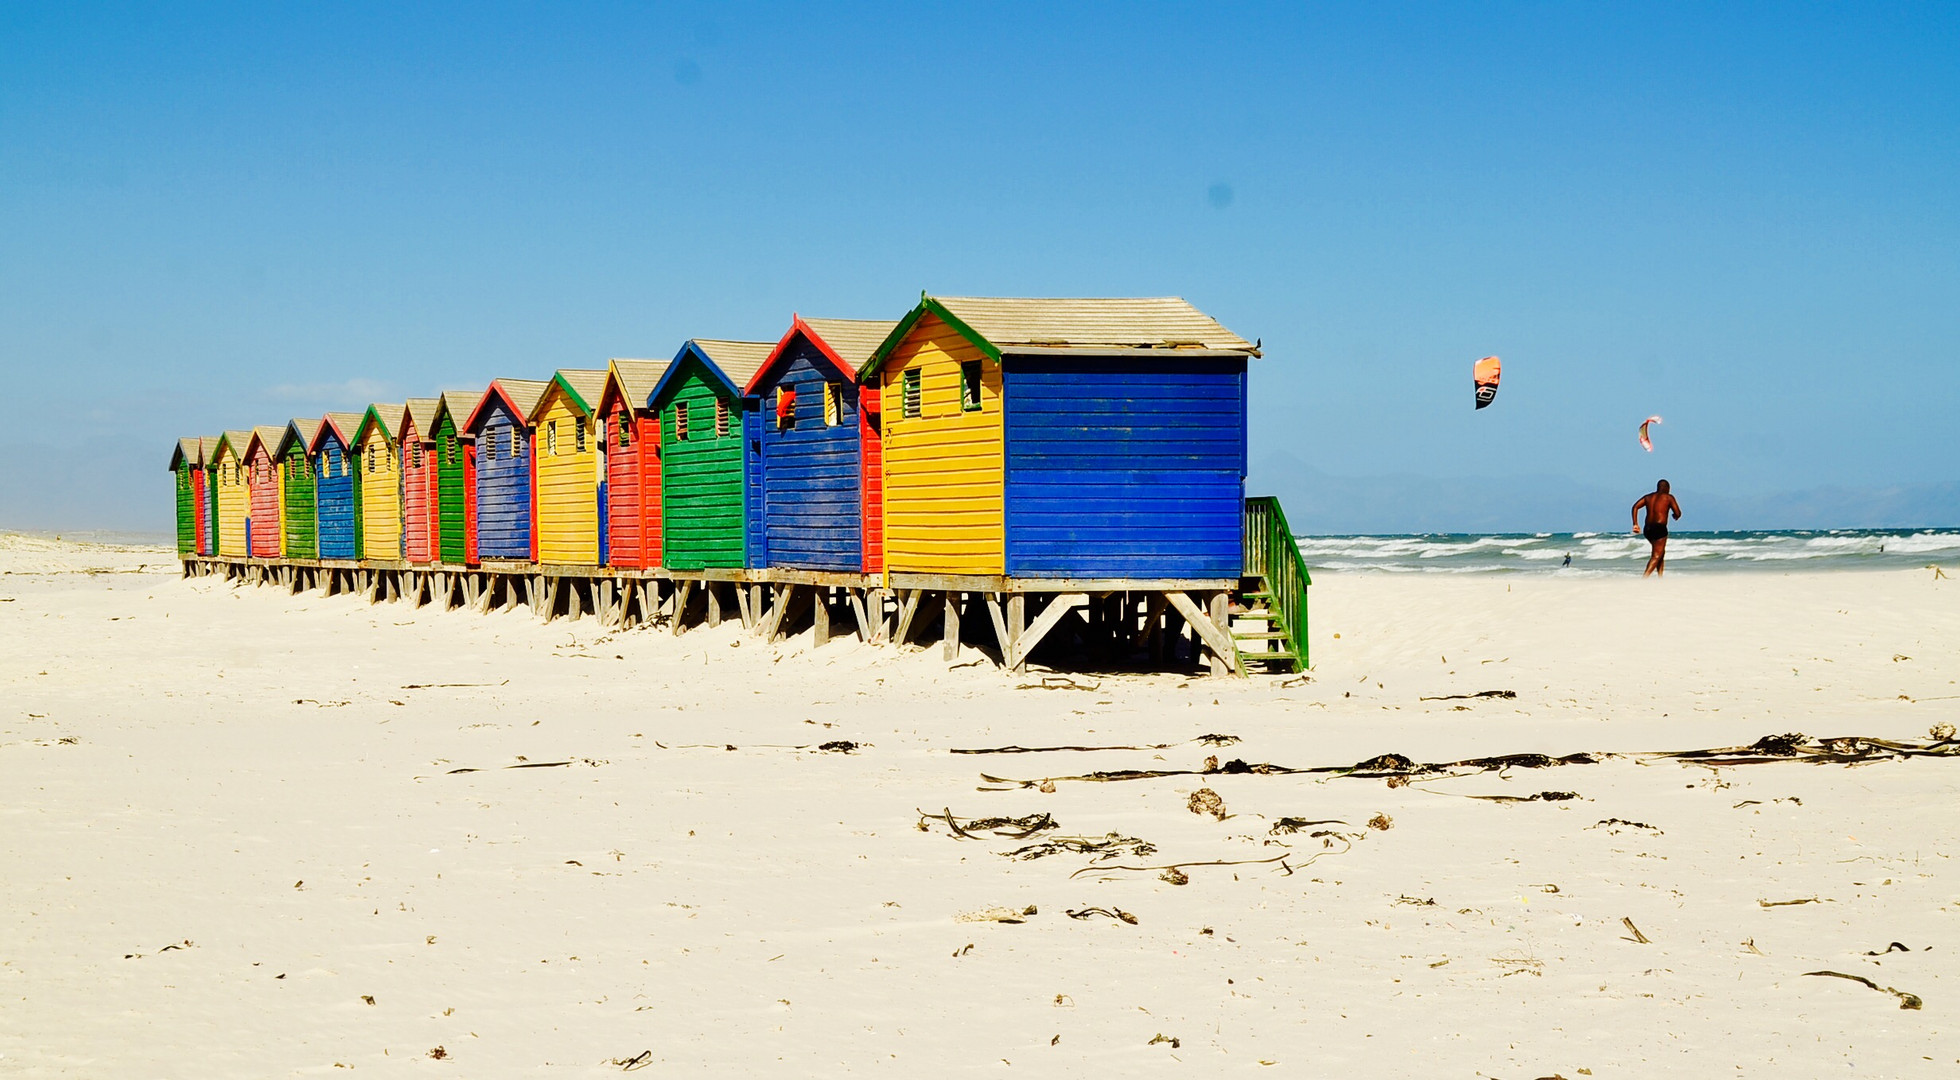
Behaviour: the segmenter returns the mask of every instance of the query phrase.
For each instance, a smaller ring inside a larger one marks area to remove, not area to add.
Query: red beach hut
[[[278,426],[256,426],[247,447],[245,461],[248,483],[250,514],[247,527],[251,558],[279,558],[282,553],[281,477],[275,455],[286,429]]]
[[[427,564],[440,561],[440,483],[438,459],[432,437],[435,419],[441,402],[439,398],[409,398],[405,404],[399,443],[402,459],[402,478],[405,558],[411,563]]]

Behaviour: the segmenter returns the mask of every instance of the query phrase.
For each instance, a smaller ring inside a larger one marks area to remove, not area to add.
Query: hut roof
[[[357,427],[352,441],[358,442],[362,440],[367,430],[372,426],[378,426],[387,442],[392,444],[398,440],[406,405],[402,403],[377,404],[370,405]]]
[[[276,456],[277,450],[286,435],[286,426],[260,425],[253,428],[250,441],[264,445],[268,456]],[[250,454],[249,443],[246,453]]]
[[[245,461],[245,447],[251,446],[251,431],[240,431],[234,427],[228,427],[222,435],[218,435],[218,443],[212,444],[212,461],[216,461],[221,452],[228,448],[237,461]]]
[[[195,467],[201,466],[206,463],[207,446],[215,447],[215,439],[208,437],[187,437],[179,439],[170,459],[169,470],[175,472],[182,464],[187,463]]]
[[[600,407],[604,408],[604,401],[617,386],[617,393],[635,408],[645,408],[650,396],[669,366],[668,360],[614,358],[609,362],[607,391],[602,392]]]
[[[775,346],[763,364],[744,386],[744,393],[753,394],[769,372],[782,358],[794,338],[800,334],[806,336],[846,378],[852,378],[898,324],[892,320],[807,319],[794,315],[791,328]]]
[[[253,434],[250,430],[227,429],[221,435],[211,451],[213,458],[217,457],[221,450],[227,448],[235,459],[242,461]]]
[[[482,396],[484,391],[462,391],[453,390],[441,392],[438,399],[441,403],[440,412],[446,412],[459,429],[468,418]]]
[[[351,446],[364,414],[344,412],[328,412],[324,416],[321,424],[308,451],[317,451],[322,438],[327,434],[331,433],[340,441],[343,447]]]
[[[562,390],[580,412],[588,415],[596,409],[603,394],[609,371],[604,369],[561,369],[555,373],[551,382]],[[541,407],[545,395],[541,394],[539,401],[533,408],[533,414]]]
[[[494,399],[504,401],[518,418],[527,420],[551,383],[544,381],[513,379],[498,379],[493,381],[476,403],[462,427],[472,432],[476,429],[487,404]]]
[[[283,458],[287,452],[289,446],[295,442],[299,443],[305,452],[310,455],[322,425],[322,420],[307,418],[294,418],[287,426],[284,434],[274,450],[275,456]]]
[[[1158,355],[1168,352],[1226,357],[1255,357],[1261,354],[1257,345],[1235,334],[1181,298],[1017,298],[927,297],[889,334],[859,372],[868,376],[922,316],[933,313],[998,361],[1000,355]]]
[[[441,402],[440,397],[410,398],[406,400],[404,408],[408,420],[412,422],[420,438],[429,440]]]
[[[655,399],[664,396],[684,366],[682,362],[689,354],[702,361],[702,368],[732,394],[740,396],[775,349],[777,343],[712,339],[693,339],[684,344],[649,396],[649,405]]]

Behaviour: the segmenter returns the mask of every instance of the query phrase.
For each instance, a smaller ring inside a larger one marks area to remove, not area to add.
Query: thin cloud
[[[390,384],[362,378],[354,378],[338,383],[283,384],[265,389],[262,396],[276,401],[318,403],[368,403],[387,399],[392,388]]]

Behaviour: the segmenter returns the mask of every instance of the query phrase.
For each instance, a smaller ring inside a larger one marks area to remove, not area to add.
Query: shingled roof
[[[920,318],[929,313],[948,323],[997,360],[1001,355],[1148,355],[1169,352],[1225,357],[1255,357],[1261,354],[1257,345],[1235,334],[1181,298],[1018,298],[940,297],[927,295],[906,319],[900,322],[859,370],[868,376]]]

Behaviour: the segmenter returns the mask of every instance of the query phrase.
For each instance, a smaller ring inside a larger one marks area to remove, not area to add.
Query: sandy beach
[[[193,1078],[337,1075],[922,1075],[1761,1076],[1949,1076],[1960,1063],[1960,758],[1877,754],[1851,765],[1797,759],[1722,766],[1657,755],[1797,733],[1928,743],[1930,729],[1960,721],[1960,583],[1917,570],[1623,576],[1322,574],[1313,590],[1312,677],[1011,676],[981,658],[800,639],[767,648],[732,623],[683,635],[424,608],[181,579],[167,550],[0,537],[0,1076]],[[1393,753],[1420,764],[1517,754],[1597,755],[1593,763],[1358,775],[1330,770]],[[1069,778],[1116,769],[1174,774],[1104,781]],[[969,755],[958,749],[1128,747]]]

